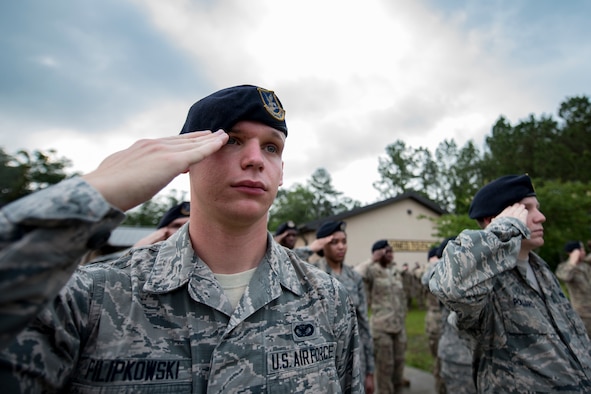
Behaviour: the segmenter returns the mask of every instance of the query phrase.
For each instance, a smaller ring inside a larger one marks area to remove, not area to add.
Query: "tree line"
[[[559,106],[556,119],[550,115],[531,115],[513,124],[503,116],[498,117],[481,149],[471,140],[461,147],[452,139],[443,140],[433,152],[423,147],[411,147],[401,140],[397,140],[385,147],[385,154],[377,158],[377,170],[380,178],[373,186],[384,200],[408,191],[418,193],[438,204],[448,212],[436,221],[437,237],[443,238],[456,235],[465,228],[476,228],[475,223],[466,216],[473,195],[484,184],[502,175],[528,173],[531,177],[547,221],[545,225],[545,245],[538,253],[554,267],[564,256],[561,252],[563,243],[572,239],[591,240],[591,102],[585,95],[567,98]],[[274,230],[281,222],[292,220],[299,224],[329,216],[360,207],[360,202],[345,196],[332,185],[332,178],[326,169],[318,168],[304,184],[295,184],[286,189],[280,189],[269,215],[269,229]],[[71,160],[57,156],[56,150],[28,152],[22,149],[12,156],[0,147],[0,206],[76,174],[69,171]],[[167,196],[159,195],[128,213],[124,225],[155,226],[166,210],[184,199],[184,195],[172,190]]]

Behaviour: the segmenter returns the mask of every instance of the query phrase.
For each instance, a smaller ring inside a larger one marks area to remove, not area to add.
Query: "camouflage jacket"
[[[368,301],[371,311],[371,317],[370,319],[372,330],[390,333],[401,333],[405,334],[405,321],[407,309],[407,302],[403,286],[401,272],[396,268],[395,263],[391,263],[388,267],[383,267],[379,262],[374,262],[368,267],[364,280],[366,285]]]
[[[457,364],[465,365],[469,367],[472,363],[472,352],[470,339],[465,334],[461,336],[457,327],[447,320],[450,314],[450,310],[443,306],[441,313],[441,335],[438,344],[437,356],[442,360],[446,362],[451,362]]]
[[[587,319],[591,318],[591,264],[585,262],[581,262],[575,265],[564,262],[559,264],[556,270],[556,276],[563,281],[564,281],[567,287],[571,302],[574,308],[581,317]]]
[[[425,317],[425,332],[431,336],[439,338],[442,331],[443,322],[442,311],[442,305],[438,298],[430,292],[428,283],[438,261],[434,262],[428,262],[425,267],[425,271],[421,278],[421,284],[426,288],[426,301],[427,311]]]
[[[355,306],[360,338],[363,346],[362,363],[363,368],[361,373],[370,374],[374,374],[373,342],[370,331],[366,296],[362,277],[349,266],[343,264],[340,275],[334,274],[324,257],[313,263],[318,268],[339,280],[347,290],[354,306]]]
[[[0,349],[10,342],[18,332],[25,328],[41,309],[55,297],[66,283],[78,265],[78,261],[92,246],[98,246],[109,237],[110,233],[124,218],[124,213],[114,209],[92,188],[82,178],[73,178],[41,192],[37,192],[3,207],[0,212]],[[54,247],[61,244],[68,247]]]
[[[478,392],[490,393],[555,392],[591,392],[591,345],[582,322],[561,290],[558,281],[545,262],[532,252],[529,261],[539,285],[541,294],[528,284],[525,275],[517,268],[517,258],[523,238],[529,237],[529,231],[523,223],[513,218],[500,218],[483,230],[465,230],[455,240],[449,242],[429,282],[431,291],[446,305],[457,313],[459,329],[465,331],[473,340],[473,365],[476,375]]]
[[[6,392],[171,392],[178,393],[275,392],[359,392],[363,391],[359,371],[359,342],[355,312],[345,289],[338,281],[299,259],[291,252],[275,243],[269,233],[267,251],[237,308],[233,309],[212,273],[193,251],[186,226],[166,241],[146,247],[134,249],[116,261],[89,265],[79,268],[60,292],[0,354],[0,379]],[[97,225],[92,207],[104,205],[96,192],[83,193],[82,189],[90,189],[78,180],[81,189],[76,193],[63,184],[36,194],[26,205],[47,205],[36,216],[37,222],[27,222],[26,235],[16,236],[2,246],[12,252],[1,257],[0,266],[17,267],[3,272],[19,279],[23,288],[40,286],[34,264],[68,258],[71,264],[84,253],[83,249],[96,232]],[[35,290],[40,294],[51,296],[56,286],[41,283],[52,290]],[[61,280],[63,266],[57,263],[52,272]],[[1,316],[2,324],[13,317],[8,308]],[[69,206],[85,206],[71,215]],[[18,264],[28,267],[32,272],[20,272]],[[86,219],[84,211],[91,211]],[[18,227],[26,224],[13,222]]]

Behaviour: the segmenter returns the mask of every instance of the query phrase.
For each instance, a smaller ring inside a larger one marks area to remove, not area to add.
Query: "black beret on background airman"
[[[387,240],[381,240],[377,241],[373,244],[371,249],[372,253],[377,250],[382,249],[388,246],[389,244]]]
[[[571,253],[573,251],[577,249],[581,249],[582,244],[581,241],[570,241],[566,243],[564,247],[564,251],[567,253]]]
[[[316,238],[323,238],[331,235],[339,231],[345,231],[346,227],[346,223],[342,221],[329,221],[322,224],[316,233]],[[315,252],[320,256],[324,256],[323,250],[318,250],[320,251]]]
[[[344,232],[346,227],[346,223],[342,221],[330,221],[322,224],[316,233],[316,238],[323,238],[333,234],[338,231],[342,231]]]
[[[292,221],[288,221],[279,225],[276,230],[274,234],[276,236],[281,234],[288,230],[296,230],[297,232],[297,228],[294,222]]]
[[[161,219],[157,227],[159,229],[167,226],[176,219],[184,217],[189,217],[190,213],[190,202],[185,201],[169,209],[164,215]]]
[[[449,237],[443,240],[436,250],[436,256],[440,259],[442,258],[443,254],[443,252],[445,248],[449,242],[455,240],[456,237],[454,235],[453,237]]]

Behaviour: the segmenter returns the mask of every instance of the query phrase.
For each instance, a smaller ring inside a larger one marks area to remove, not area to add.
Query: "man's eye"
[[[276,153],[278,152],[278,148],[274,145],[268,145],[264,148],[269,152],[272,153]]]
[[[236,138],[229,136],[229,137],[226,144],[237,144],[238,142]]]

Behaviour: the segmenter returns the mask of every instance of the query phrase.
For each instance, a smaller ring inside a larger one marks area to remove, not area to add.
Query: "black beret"
[[[529,175],[507,175],[490,182],[479,190],[474,197],[469,209],[469,217],[473,219],[480,219],[495,216],[502,212],[505,208],[520,201],[524,198],[536,195]]]
[[[455,236],[453,237],[449,237],[442,241],[440,245],[438,247],[436,251],[436,256],[441,259],[444,250],[447,245],[450,241],[455,240],[456,237]]]
[[[216,131],[222,129],[227,132],[237,123],[244,120],[260,122],[282,132],[287,136],[287,128],[285,120],[285,112],[280,101],[273,91],[250,85],[241,85],[220,90],[196,102],[190,109],[185,123],[180,134],[206,130]]]
[[[185,217],[189,217],[190,213],[190,203],[185,201],[169,209],[161,219],[157,227],[159,229],[167,226],[176,219]]]
[[[389,244],[387,240],[378,240],[380,241],[376,241],[372,246],[371,251],[373,252],[377,250],[382,249],[388,246],[389,246]]]
[[[294,222],[293,221],[289,221],[279,225],[274,234],[276,236],[281,234],[288,230],[297,230],[297,228]]]
[[[579,241],[570,241],[565,244],[564,249],[565,252],[570,253],[575,250],[581,248],[581,242]]]
[[[346,223],[342,221],[329,221],[322,224],[316,233],[316,238],[323,238],[331,235],[338,231],[343,231],[344,233],[346,227]],[[320,256],[325,256],[322,249],[316,252]]]
[[[429,249],[428,254],[428,260],[435,256],[437,256],[436,255],[438,248],[439,247],[433,247]]]
[[[321,225],[321,227],[317,230],[316,235],[317,238],[323,238],[329,236],[338,231],[342,231],[344,232],[346,227],[346,223],[342,221],[329,221]]]

